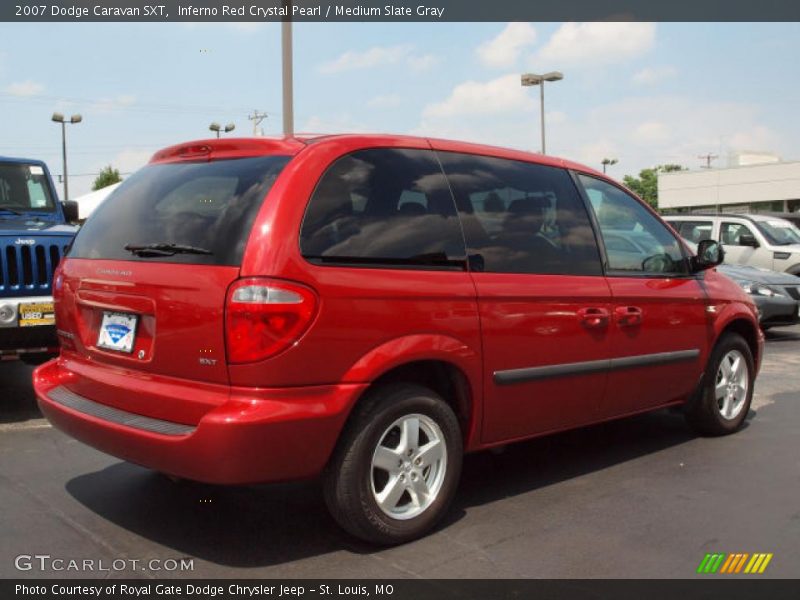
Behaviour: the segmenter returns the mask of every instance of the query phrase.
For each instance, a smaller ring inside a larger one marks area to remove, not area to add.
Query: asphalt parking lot
[[[678,414],[662,412],[514,445],[501,454],[481,453],[467,457],[460,491],[447,522],[428,538],[397,548],[377,550],[345,536],[328,516],[316,483],[230,488],[172,482],[159,475],[99,453],[54,430],[39,415],[29,384],[31,369],[17,363],[0,363],[0,577],[92,577],[401,578],[405,577],[664,578],[693,577],[706,552],[769,552],[775,555],[763,577],[800,577],[800,326],[769,332],[764,363],[747,427],[737,435],[715,439],[695,438]],[[16,570],[16,556],[37,554],[66,559],[91,560],[109,571]],[[164,571],[183,558],[194,559],[192,571]]]

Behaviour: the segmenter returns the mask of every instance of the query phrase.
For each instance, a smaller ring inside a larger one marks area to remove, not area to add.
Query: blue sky
[[[796,100],[800,95],[800,24],[500,23],[359,24],[308,23],[294,25],[296,130],[320,132],[369,131],[441,136],[532,150],[539,149],[539,104],[537,88],[521,88],[519,73],[562,70],[565,80],[546,86],[547,152],[596,166],[606,157],[619,159],[608,172],[617,179],[658,163],[675,162],[697,169],[700,154],[720,154],[714,165],[724,167],[731,151],[774,151],[786,160],[800,160],[800,127]],[[262,125],[267,135],[281,132],[280,26],[276,24],[1,23],[0,36],[0,155],[42,157],[56,174],[61,172],[60,128],[49,120],[53,111],[82,114],[85,122],[68,128],[71,196],[87,192],[96,173],[108,163],[127,173],[143,165],[154,151],[168,144],[207,137],[209,122],[236,123],[235,134],[250,135],[253,127],[246,115],[255,108],[271,115]]]

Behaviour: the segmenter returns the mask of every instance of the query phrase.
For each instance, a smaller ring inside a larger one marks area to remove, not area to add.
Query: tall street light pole
[[[65,201],[69,199],[68,192],[68,174],[67,161],[66,138],[66,124],[76,124],[82,122],[82,116],[79,114],[72,115],[69,120],[66,120],[63,114],[56,112],[51,117],[52,121],[61,124],[62,134],[62,145],[63,167],[63,177],[64,199]]]
[[[601,162],[601,163],[603,167],[603,173],[605,174],[608,166],[612,166],[616,164],[617,164],[618,160],[614,159],[604,158]]]
[[[545,119],[544,96],[544,81],[553,82],[563,79],[563,74],[557,71],[553,71],[540,75],[531,73],[521,74],[521,83],[524,87],[540,85],[540,103],[541,125],[541,153],[546,155],[545,132]]]
[[[294,135],[293,98],[293,59],[292,36],[292,21],[287,17],[281,24],[282,52],[282,101],[283,123],[283,132],[285,136],[290,137]],[[284,4],[290,15],[292,3],[291,0],[284,0]]]

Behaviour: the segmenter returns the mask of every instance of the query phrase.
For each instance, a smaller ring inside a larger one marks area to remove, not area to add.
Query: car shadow
[[[764,332],[766,341],[770,343],[777,342],[787,342],[800,340],[800,332],[796,326],[789,329],[772,328]]]
[[[73,478],[66,485],[67,492],[96,514],[135,534],[183,554],[224,566],[243,567],[268,566],[343,550],[359,554],[381,552],[379,548],[358,541],[341,531],[326,510],[319,484],[315,482],[253,486],[225,487],[189,482],[173,482],[164,476],[128,463],[117,463],[105,469]],[[510,445],[504,452],[484,452],[468,455],[465,459],[460,488],[450,512],[440,528],[450,527],[464,517],[469,508],[538,489],[629,461],[695,439],[679,413],[661,411]]]
[[[20,423],[28,420],[41,419],[42,415],[38,407],[32,385],[32,372],[35,367],[29,366],[18,360],[0,362],[0,409],[0,424]]]

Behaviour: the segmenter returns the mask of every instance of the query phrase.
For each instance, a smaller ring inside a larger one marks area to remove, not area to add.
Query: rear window
[[[79,258],[132,260],[221,265],[239,265],[253,222],[265,196],[290,157],[281,155],[205,162],[158,164],[145,167],[123,182],[95,211],[76,237],[69,256]],[[138,257],[124,249],[126,245],[144,246],[150,244],[174,244],[207,250],[211,254],[176,254],[169,256]]]
[[[47,176],[42,166],[30,164],[12,163],[0,163],[0,211],[19,212],[55,212],[55,204],[51,191]]]
[[[357,266],[370,266],[464,270],[466,257],[463,239],[454,202],[440,165],[431,151],[407,149],[369,149],[347,155],[337,160],[321,178],[308,205],[301,232],[301,250],[306,259],[319,264],[347,264]]]

